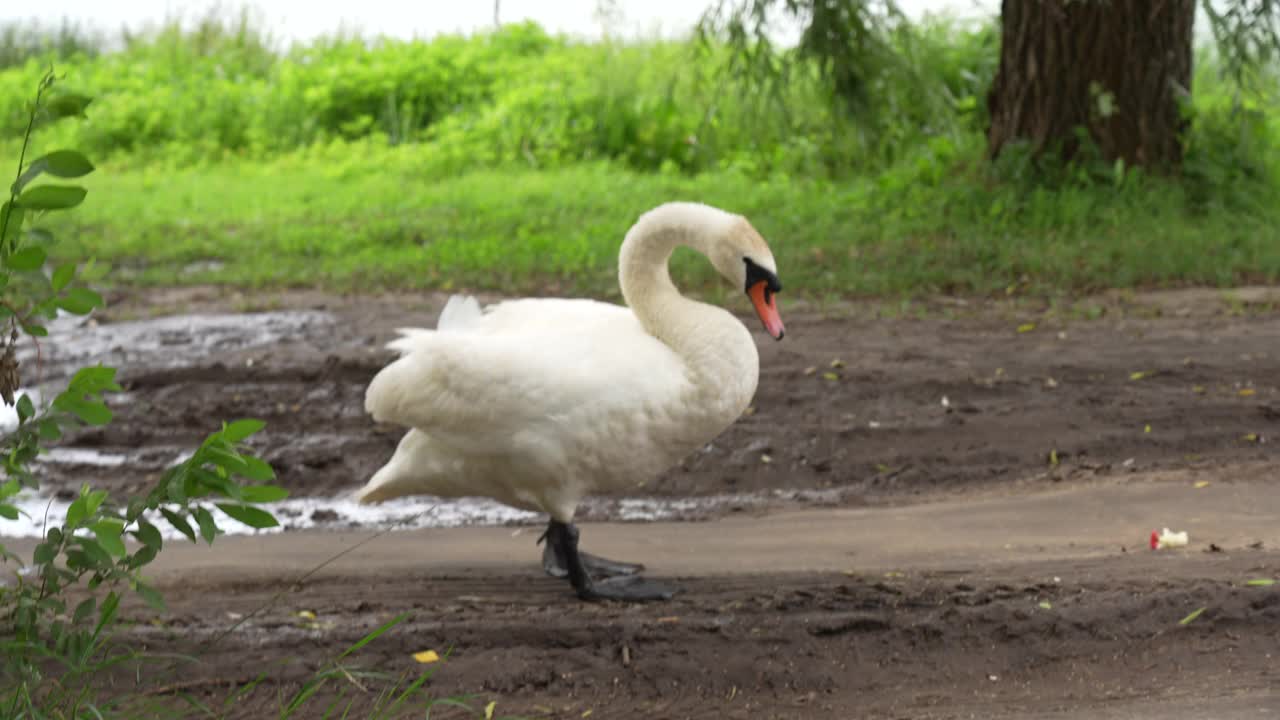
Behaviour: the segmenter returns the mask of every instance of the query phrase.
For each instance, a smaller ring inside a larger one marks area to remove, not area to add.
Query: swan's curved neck
[[[713,374],[740,372],[754,377],[758,361],[754,343],[744,325],[723,308],[689,299],[680,294],[670,278],[669,260],[676,247],[687,246],[714,260],[719,244],[739,218],[716,208],[690,203],[670,203],[641,217],[628,233],[620,251],[620,285],[625,300],[646,330],[673,349],[695,368]]]
[[[689,299],[679,293],[669,275],[669,259],[677,246],[687,246],[707,256],[714,264],[721,240],[739,218],[714,208],[690,203],[672,203],[643,215],[627,234],[620,252],[620,286],[626,302],[646,331],[682,357],[694,390],[701,396],[687,405],[708,417],[709,426],[718,427],[737,418],[749,403],[758,382],[759,359],[755,344],[745,325],[723,308]]]
[[[678,350],[682,340],[688,337],[693,329],[687,326],[707,309],[718,309],[685,297],[678,291],[670,277],[668,264],[676,247],[685,246],[710,256],[709,234],[705,226],[690,223],[688,217],[650,213],[632,227],[623,242],[619,259],[619,282],[624,299],[648,332]]]

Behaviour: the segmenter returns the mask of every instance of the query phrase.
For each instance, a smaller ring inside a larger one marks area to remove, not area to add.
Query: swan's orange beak
[[[776,305],[776,295],[770,290],[768,281],[762,280],[749,287],[748,294],[758,315],[768,333],[776,340],[781,340],[784,335],[784,326]]]

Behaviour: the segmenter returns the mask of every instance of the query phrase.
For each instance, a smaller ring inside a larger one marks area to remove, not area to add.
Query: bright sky
[[[341,27],[361,30],[370,35],[428,36],[443,32],[465,32],[492,26],[493,0],[370,0],[325,4],[323,0],[254,0],[243,2],[233,1],[222,5],[235,8],[247,4],[258,8],[275,33],[282,38],[304,39],[331,32]],[[5,2],[0,21],[27,21],[35,18],[43,23],[55,23],[65,17],[106,30],[160,23],[169,15],[197,16],[214,4],[211,0],[42,0],[38,3]],[[598,35],[601,27],[596,15],[597,0],[501,0],[501,20],[509,22],[534,19],[551,31],[580,35]],[[616,0],[615,4],[622,12],[622,23],[615,29],[627,34],[634,32],[676,34],[690,27],[713,0]],[[906,13],[916,17],[925,12],[943,10],[966,17],[998,12],[999,0],[897,0]]]

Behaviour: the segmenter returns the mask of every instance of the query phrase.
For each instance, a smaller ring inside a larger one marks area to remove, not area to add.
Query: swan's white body
[[[630,307],[579,299],[519,299],[481,308],[474,298],[453,296],[442,312],[436,330],[407,329],[388,346],[402,355],[377,375],[367,390],[366,407],[376,421],[410,427],[394,454],[358,494],[366,504],[404,495],[485,496],[518,508],[549,513],[555,520],[570,523],[580,499],[589,493],[636,487],[714,438],[740,416],[754,395],[759,377],[756,344],[745,326],[726,310],[682,297],[670,282],[666,264],[674,247],[683,244],[703,251],[731,280],[744,252],[751,252],[772,271],[773,259],[764,243],[744,219],[704,205],[671,203],[643,215],[624,240],[620,258],[621,287]]]

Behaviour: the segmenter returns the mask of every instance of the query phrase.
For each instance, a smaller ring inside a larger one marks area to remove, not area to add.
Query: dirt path
[[[1247,586],[1248,579],[1280,578],[1280,490],[1266,465],[1241,466],[1201,487],[1202,472],[1173,471],[1044,490],[1020,490],[890,508],[813,509],[693,523],[587,523],[583,541],[593,552],[646,562],[653,576],[680,584],[684,591],[671,602],[644,606],[578,604],[564,582],[542,576],[536,566],[535,529],[485,527],[392,533],[356,547],[370,532],[298,532],[275,536],[225,538],[212,549],[174,543],[153,568],[173,612],[158,618],[134,602],[128,613],[151,650],[201,656],[181,677],[240,679],[248,667],[284,667],[275,679],[288,687],[392,616],[408,610],[410,620],[364,650],[356,662],[385,671],[414,671],[413,652],[454,649],[430,682],[438,694],[475,693],[477,707],[495,700],[502,711],[528,717],[685,718],[959,718],[1255,718],[1279,711],[1280,586]],[[1190,531],[1189,547],[1152,551],[1146,547],[1147,529],[1163,525]],[[205,644],[284,590],[286,597],[208,649]],[[243,709],[243,717],[258,717],[272,707],[271,695],[259,693]],[[294,581],[336,554],[351,551],[294,586]],[[1205,612],[1185,627],[1178,621],[1202,606]]]
[[[1099,300],[1100,318],[1070,320],[1009,305],[933,307],[924,317],[883,317],[864,308],[791,309],[786,342],[761,344],[763,375],[754,411],[713,443],[640,491],[657,498],[763,497],[766,501],[696,505],[676,523],[616,523],[607,503],[585,512],[584,546],[597,553],[645,562],[653,575],[685,588],[671,603],[642,606],[582,604],[537,569],[536,524],[401,531],[361,546],[298,584],[297,577],[372,534],[352,518],[332,517],[326,530],[221,539],[212,550],[172,542],[155,569],[172,611],[158,618],[133,601],[126,612],[151,651],[194,653],[202,663],[182,670],[184,680],[232,682],[271,668],[271,681],[237,705],[234,717],[275,716],[277,690],[287,692],[364,634],[406,610],[410,619],[360,652],[356,662],[385,671],[420,671],[412,652],[454,649],[430,681],[434,694],[471,693],[503,714],[561,718],[1259,718],[1279,716],[1280,586],[1246,586],[1247,579],[1280,578],[1280,487],[1275,478],[1275,438],[1280,427],[1280,322],[1271,290],[1231,298],[1199,291]],[[339,298],[295,292],[267,299],[190,289],[116,298],[91,332],[57,327],[41,353],[43,378],[53,382],[77,363],[122,363],[127,392],[109,429],[78,432],[46,466],[47,487],[68,489],[87,479],[117,490],[137,489],[220,420],[253,415],[269,422],[260,446],[294,496],[324,498],[352,490],[390,453],[400,431],[372,426],[361,410],[364,386],[388,358],[381,346],[401,324],[432,324],[441,298]],[[1145,545],[1150,530],[1166,526],[1191,532],[1190,548],[1152,553]],[[206,646],[280,592],[284,600]],[[158,308],[185,316],[145,318]],[[205,700],[226,693],[203,684]]]

